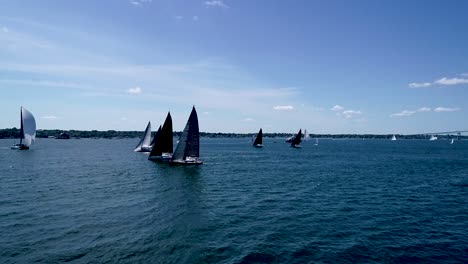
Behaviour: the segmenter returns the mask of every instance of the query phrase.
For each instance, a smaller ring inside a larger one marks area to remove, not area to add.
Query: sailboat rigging
[[[300,129],[296,136],[294,138],[291,143],[291,147],[296,148],[301,148],[300,144],[302,140],[302,130]]]
[[[155,143],[150,154],[148,158],[149,160],[158,161],[168,161],[172,158],[173,150],[173,133],[172,118],[169,111],[163,125],[155,136]]]
[[[20,129],[20,142],[11,147],[11,149],[24,150],[28,150],[31,144],[35,141],[36,133],[36,124],[35,119],[31,112],[30,112],[26,109],[22,107],[21,106],[20,113],[21,126]]]
[[[253,143],[253,146],[257,148],[261,148],[263,147],[262,140],[262,129],[261,127]]]
[[[170,159],[170,164],[191,165],[199,165],[204,163],[199,159],[199,143],[200,139],[199,128],[197,113],[194,106],[193,107],[191,113],[184,129],[179,139],[179,143],[177,145],[171,160]]]
[[[151,122],[148,122],[148,124],[146,128],[143,136],[138,144],[135,148],[134,151],[137,152],[150,152],[151,150],[150,144],[151,140]]]

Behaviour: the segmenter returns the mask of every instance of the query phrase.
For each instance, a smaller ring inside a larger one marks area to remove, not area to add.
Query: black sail
[[[254,142],[253,141],[253,145],[262,145],[262,130],[261,127],[258,133]]]
[[[197,113],[194,106],[189,118],[183,131],[178,144],[174,152],[172,159],[175,160],[185,160],[186,157],[199,157],[199,129]]]
[[[160,135],[162,126],[160,125],[156,133],[155,132],[155,136],[154,136],[152,141],[151,142],[150,146],[153,147],[154,147],[154,146],[158,140],[158,138]]]
[[[172,120],[171,116],[169,112],[163,125],[160,131],[157,136],[157,138],[155,144],[152,149],[150,156],[161,156],[163,152],[164,153],[172,153],[173,151],[173,139]]]
[[[291,144],[292,145],[299,145],[301,143],[302,139],[302,130],[300,129],[298,133],[293,140]]]

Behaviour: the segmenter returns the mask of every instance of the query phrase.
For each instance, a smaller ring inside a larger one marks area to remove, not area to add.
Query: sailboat
[[[263,147],[262,142],[262,130],[261,127],[253,143],[253,146],[257,148],[261,148]]]
[[[306,129],[304,132],[304,141],[306,141],[310,140],[310,136],[308,132],[307,131]]]
[[[170,159],[170,164],[191,165],[199,165],[204,163],[199,159],[199,139],[200,141],[199,127],[197,113],[194,106],[193,107],[191,113],[184,129],[179,139],[179,142],[176,147],[173,155],[171,161]]]
[[[316,143],[313,145],[318,146],[318,138],[316,138]]]
[[[439,139],[436,137],[438,136],[433,135],[432,134],[429,140],[432,141]]]
[[[20,118],[21,122],[20,131],[20,142],[11,147],[11,149],[24,150],[28,150],[31,144],[35,141],[36,133],[36,124],[35,119],[31,112],[30,112],[26,109],[22,107],[21,106],[20,113]]]
[[[291,143],[291,147],[296,148],[301,148],[302,146],[298,145],[301,143],[302,139],[302,130],[300,129],[298,133],[294,138]]]
[[[155,143],[148,158],[149,160],[158,161],[170,161],[172,157],[173,149],[173,134],[172,119],[169,111],[162,127],[160,128],[155,136]]]
[[[150,144],[150,148],[152,149],[156,143],[158,137],[158,133],[162,132],[161,131],[162,126],[160,125],[156,133],[155,132],[155,137],[154,135],[153,139]]]
[[[450,144],[453,144],[454,143],[454,139],[452,137]]]
[[[397,140],[395,135],[393,135],[391,139],[392,141],[396,141]]]
[[[151,142],[151,122],[148,122],[148,124],[144,132],[144,134],[137,146],[135,147],[134,151],[137,152],[150,152],[151,150],[150,144]]]

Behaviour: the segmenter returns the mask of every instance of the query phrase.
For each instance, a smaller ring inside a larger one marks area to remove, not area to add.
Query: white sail
[[[397,140],[396,139],[396,136],[394,134],[391,139],[393,141]]]
[[[148,124],[145,130],[144,134],[139,143],[134,150],[135,151],[137,152],[143,149],[144,148],[149,148],[151,143],[151,124],[149,121]]]
[[[304,132],[304,141],[306,141],[310,140],[310,136],[308,132],[307,131],[306,129]]]
[[[22,107],[21,109],[22,113],[22,120],[21,120],[23,128],[23,134],[24,138],[22,143],[27,146],[29,147],[35,140],[36,134],[36,124],[35,119],[31,112],[30,112],[26,109]]]
[[[454,143],[454,139],[451,139],[450,145],[451,144],[453,144]]]
[[[432,135],[429,140],[432,141],[439,139],[437,137],[437,136]]]

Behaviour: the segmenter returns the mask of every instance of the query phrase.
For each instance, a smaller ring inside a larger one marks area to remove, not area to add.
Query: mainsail
[[[151,142],[150,147],[153,148],[157,141],[160,133],[161,133],[161,128],[162,126],[160,125],[157,132],[155,134],[155,136],[154,136],[152,141]]]
[[[171,162],[177,163],[194,164],[201,164],[202,162],[198,160],[199,154],[199,140],[200,140],[198,119],[197,112],[193,106],[192,111],[180,138],[173,155]]]
[[[139,152],[137,151],[142,151],[143,149],[147,149],[150,147],[151,137],[151,122],[148,122],[148,124],[146,128],[143,136],[138,144],[135,148],[134,151]]]
[[[162,128],[160,126],[160,132],[158,129],[157,137],[156,141],[150,154],[150,157],[158,156],[162,156],[163,153],[172,153],[173,151],[173,136],[172,119],[170,113],[168,113]]]
[[[35,119],[31,112],[30,112],[26,109],[22,107],[21,108],[21,123],[20,140],[20,144],[24,144],[24,145],[29,147],[35,140],[36,134],[36,124]]]
[[[254,142],[253,143],[254,146],[262,145],[262,130],[261,127],[256,137]]]
[[[295,137],[291,143],[291,146],[297,146],[301,143],[302,139],[302,130],[300,129],[298,133]]]

